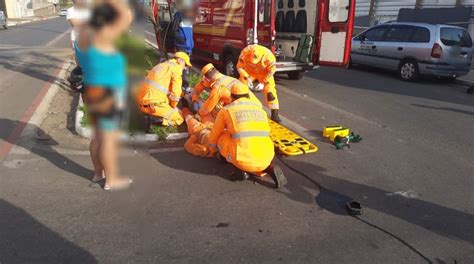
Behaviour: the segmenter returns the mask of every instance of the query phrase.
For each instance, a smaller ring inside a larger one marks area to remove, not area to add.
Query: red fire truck
[[[320,65],[327,65],[345,67],[349,63],[350,49],[355,9],[355,0],[201,0],[196,8],[197,16],[193,31],[195,46],[193,52],[193,57],[219,65],[227,75],[236,75],[236,61],[242,49],[249,44],[257,43],[271,49],[277,57],[277,72],[287,74],[290,79],[301,79],[306,71],[313,69]],[[173,46],[172,41],[167,36],[167,30],[170,18],[173,12],[173,0],[167,0],[168,6],[163,6],[163,0],[155,0],[161,2],[162,6],[155,4],[155,10],[157,41],[160,48],[170,50]]]

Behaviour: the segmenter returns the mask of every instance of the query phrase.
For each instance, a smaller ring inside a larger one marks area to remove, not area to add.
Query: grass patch
[[[128,34],[124,34],[116,43],[118,48],[127,59],[127,72],[129,75],[144,76],[148,70],[149,70],[159,62],[159,56],[156,51],[152,48],[147,46],[143,40],[139,38],[132,36]]]
[[[80,123],[82,127],[89,127],[90,125],[90,121],[88,111],[86,105],[81,105],[83,106],[79,106],[78,110],[83,112],[84,113],[81,119]]]
[[[194,72],[191,72],[189,77],[190,81],[190,85],[191,87],[195,87],[200,81],[201,83],[202,77],[201,75]],[[209,95],[209,91],[205,90],[203,91],[202,91],[200,95],[200,99],[203,101],[205,101],[208,99]]]
[[[153,125],[150,127],[150,131],[155,134],[157,135],[159,140],[163,140],[166,139],[169,134],[178,132],[178,128],[174,126],[165,126]]]

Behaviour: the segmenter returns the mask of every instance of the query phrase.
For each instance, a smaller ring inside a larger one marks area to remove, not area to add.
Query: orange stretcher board
[[[273,121],[269,120],[270,125],[271,129],[270,137],[273,142],[275,147],[282,153],[289,156],[293,156],[317,152],[318,149],[317,146],[297,134],[284,126]]]

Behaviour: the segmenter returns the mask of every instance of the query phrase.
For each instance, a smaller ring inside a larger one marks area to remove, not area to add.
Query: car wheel
[[[407,81],[415,81],[419,79],[419,70],[417,62],[413,60],[407,60],[401,62],[398,70],[399,76],[402,80]]]
[[[4,30],[5,29],[9,28],[8,27],[7,24],[3,25]]]
[[[303,71],[292,71],[287,73],[289,79],[294,80],[299,80],[303,78],[305,72]]]
[[[237,75],[237,71],[235,61],[235,57],[231,54],[229,54],[225,56],[224,63],[224,71],[227,76],[238,77]]]

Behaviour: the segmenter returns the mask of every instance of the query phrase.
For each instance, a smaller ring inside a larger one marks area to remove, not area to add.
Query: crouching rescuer
[[[194,110],[198,112],[203,122],[213,122],[218,112],[222,107],[222,106],[230,104],[232,101],[230,90],[233,85],[240,82],[236,79],[222,74],[211,64],[209,63],[202,68],[201,72],[203,77],[201,82],[195,86],[192,96],[193,106],[194,104]],[[211,91],[208,98],[203,104],[200,99],[200,95],[205,88]],[[260,102],[251,91],[249,95],[250,100],[261,106]]]
[[[182,73],[184,69],[191,66],[190,59],[186,53],[182,52],[177,52],[172,59],[161,63],[157,65],[149,72],[136,97],[140,110],[144,113],[162,120],[162,125],[172,125],[174,126],[182,124],[184,120],[177,106],[182,94]]]
[[[248,87],[237,81],[231,88],[231,96],[234,101],[219,111],[209,137],[209,145],[211,152],[215,153],[218,149],[221,158],[234,165],[238,170],[237,179],[244,180],[248,178],[250,173],[259,176],[264,176],[267,172],[274,178],[276,174],[283,174],[280,168],[276,166],[272,166],[272,161],[275,155],[274,146],[270,138],[270,128],[267,115],[260,105],[254,102],[250,99]]]
[[[240,81],[245,84],[249,84],[249,88],[253,86],[253,82],[256,81],[264,85],[263,91],[265,96],[265,100],[267,107],[271,109],[271,119],[276,122],[280,122],[279,113],[279,104],[274,77],[276,69],[276,59],[273,53],[265,47],[255,44],[247,46],[242,50],[238,60],[237,69],[240,75]]]

